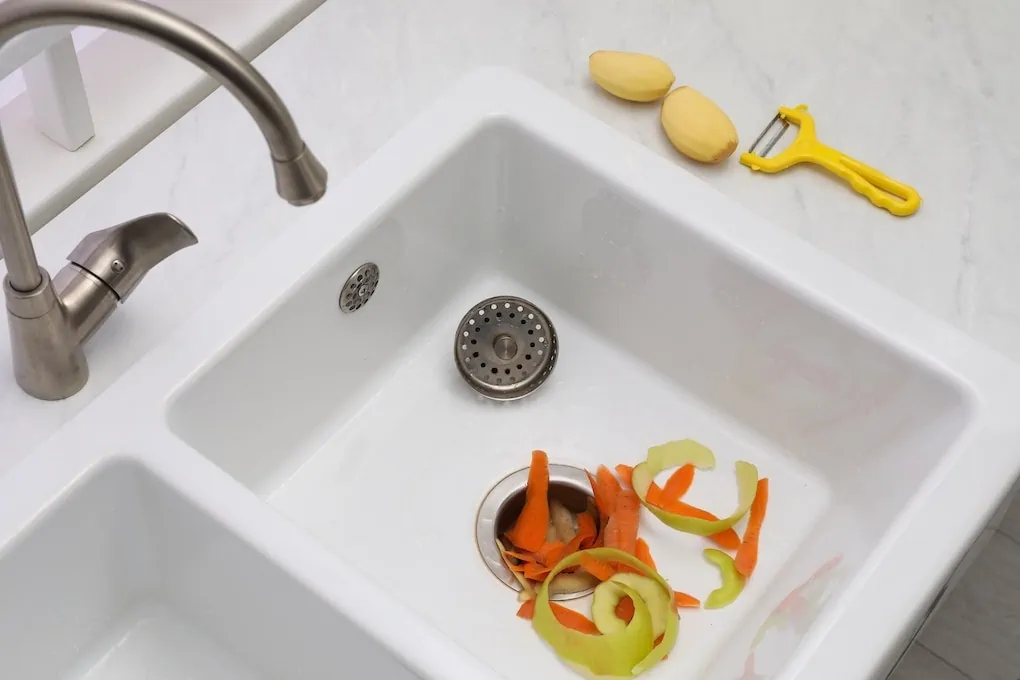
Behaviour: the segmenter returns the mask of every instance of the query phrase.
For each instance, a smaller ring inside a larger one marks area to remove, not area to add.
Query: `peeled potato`
[[[574,514],[568,509],[559,500],[553,499],[549,502],[550,520],[550,526],[554,528],[554,538],[546,540],[557,540],[568,544],[576,535],[578,530],[577,519]]]
[[[729,157],[738,146],[738,136],[732,121],[714,102],[699,92],[687,86],[681,86],[669,94],[662,103],[661,122],[669,140],[680,152],[697,161],[705,163],[718,163]]]
[[[657,100],[667,94],[676,78],[668,64],[653,56],[630,52],[610,51],[597,51],[589,57],[589,72],[594,81],[606,91],[622,99],[637,102],[649,102]]]

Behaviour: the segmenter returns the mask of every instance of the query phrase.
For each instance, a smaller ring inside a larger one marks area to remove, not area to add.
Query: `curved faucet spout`
[[[305,150],[305,145],[289,112],[274,90],[259,72],[235,51],[214,35],[192,23],[153,5],[131,0],[5,0],[0,5],[0,46],[22,32],[46,26],[75,24],[90,25],[134,35],[156,43],[182,56],[207,72],[232,93],[246,108],[260,128],[276,161],[296,160]]]
[[[190,22],[155,6],[133,0],[4,0],[0,5],[0,46],[24,31],[51,25],[90,25],[131,34],[156,43],[180,55],[206,71],[234,95],[245,107],[259,127],[270,149],[279,195],[292,204],[303,205],[317,201],[325,193],[327,173],[305,144],[289,111],[263,76],[235,51],[215,36]],[[7,264],[11,284],[16,290],[29,291],[39,286],[41,278],[13,183],[5,150],[0,149],[0,184],[11,184],[7,191],[0,185],[0,205],[5,223],[14,220],[20,224],[0,224],[0,242]],[[18,216],[12,218],[15,202]]]
[[[88,235],[72,254],[72,261],[52,280],[38,263],[3,139],[0,133],[0,245],[8,273],[3,281],[16,381],[29,395],[50,400],[67,398],[83,388],[89,375],[82,347],[150,268],[170,254],[195,242],[194,234],[172,216],[158,213]],[[269,147],[279,196],[296,206],[315,202],[326,192],[327,172],[303,141],[287,108],[261,74],[225,43],[203,29],[158,7],[136,0],[3,0],[0,4],[0,46],[25,31],[52,25],[89,25],[132,34],[165,47],[205,70],[237,98],[256,122]]]

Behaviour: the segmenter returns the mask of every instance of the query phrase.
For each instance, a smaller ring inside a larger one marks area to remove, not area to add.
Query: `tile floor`
[[[1016,498],[986,546],[915,642],[890,680],[1020,680],[1020,498]]]

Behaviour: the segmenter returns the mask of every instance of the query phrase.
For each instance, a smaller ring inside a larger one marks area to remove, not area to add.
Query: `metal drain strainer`
[[[379,266],[370,262],[361,265],[351,274],[345,283],[339,298],[339,305],[342,312],[351,313],[361,309],[370,299],[374,293],[379,282],[380,274]]]
[[[484,396],[495,400],[511,400],[523,397],[535,390],[544,382],[554,367],[557,359],[557,339],[555,329],[541,310],[531,303],[520,298],[508,296],[500,296],[487,299],[473,307],[463,318],[458,327],[454,353],[458,370],[471,387]]]

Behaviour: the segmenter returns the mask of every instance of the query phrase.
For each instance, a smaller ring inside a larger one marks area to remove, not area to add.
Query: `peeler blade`
[[[754,141],[747,153],[753,154],[757,146],[766,136],[776,123],[781,123],[780,127],[776,133],[769,139],[764,148],[758,155],[760,157],[767,157],[769,153],[785,133],[791,124],[778,112],[770,122]]]

